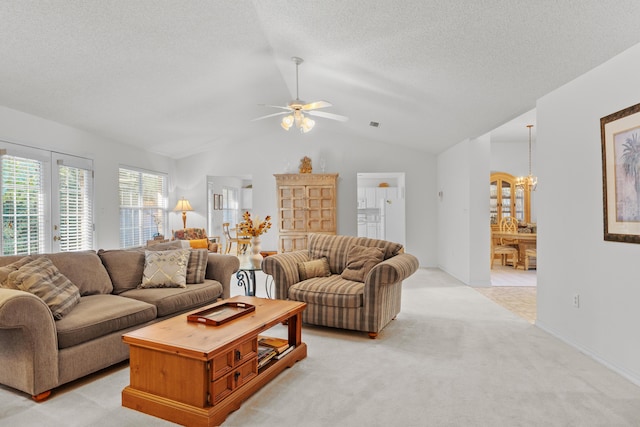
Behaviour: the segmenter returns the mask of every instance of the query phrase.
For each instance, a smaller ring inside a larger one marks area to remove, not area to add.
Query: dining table
[[[537,245],[537,233],[519,233],[495,231],[492,231],[492,240],[494,241],[498,239],[508,239],[514,243],[510,243],[518,246],[518,262],[516,268],[524,269],[524,265],[525,249],[533,247],[534,249]]]

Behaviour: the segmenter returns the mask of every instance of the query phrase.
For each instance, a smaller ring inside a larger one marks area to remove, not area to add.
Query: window
[[[223,218],[223,223],[229,223],[232,227],[238,223],[238,213],[239,209],[238,192],[238,188],[227,187],[223,187],[222,192],[223,204],[222,202]]]
[[[14,156],[4,154],[0,166],[2,170],[2,255],[45,253],[45,209],[44,202],[45,194],[43,186],[43,173],[44,165],[42,161]]]
[[[120,167],[119,175],[120,221],[120,244],[122,248],[145,245],[147,240],[153,239],[154,235],[164,234],[164,227],[166,223],[168,194],[167,176],[163,174]]]
[[[0,141],[0,185],[2,197],[2,234],[1,241],[2,255],[17,255],[94,249],[93,204],[93,164],[92,160]]]
[[[93,245],[93,204],[93,175],[91,170],[59,164],[58,180],[59,220],[59,235],[60,251],[73,251],[91,249]]]

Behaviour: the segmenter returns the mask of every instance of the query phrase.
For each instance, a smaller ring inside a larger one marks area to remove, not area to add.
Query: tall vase
[[[251,238],[251,253],[250,258],[252,265],[256,268],[260,268],[262,263],[263,257],[260,252],[261,252],[261,241],[260,236],[255,236]]]

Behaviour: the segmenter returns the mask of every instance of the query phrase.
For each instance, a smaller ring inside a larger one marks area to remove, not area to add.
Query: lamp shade
[[[188,200],[186,200],[183,196],[183,198],[179,200],[174,209],[174,211],[184,211],[182,212],[188,211],[192,211],[193,209],[190,204]]]

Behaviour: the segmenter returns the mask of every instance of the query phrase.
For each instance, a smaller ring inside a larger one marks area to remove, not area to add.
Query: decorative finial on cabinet
[[[303,174],[304,173],[312,173],[312,164],[311,160],[308,156],[304,156],[300,161],[299,173]]]

